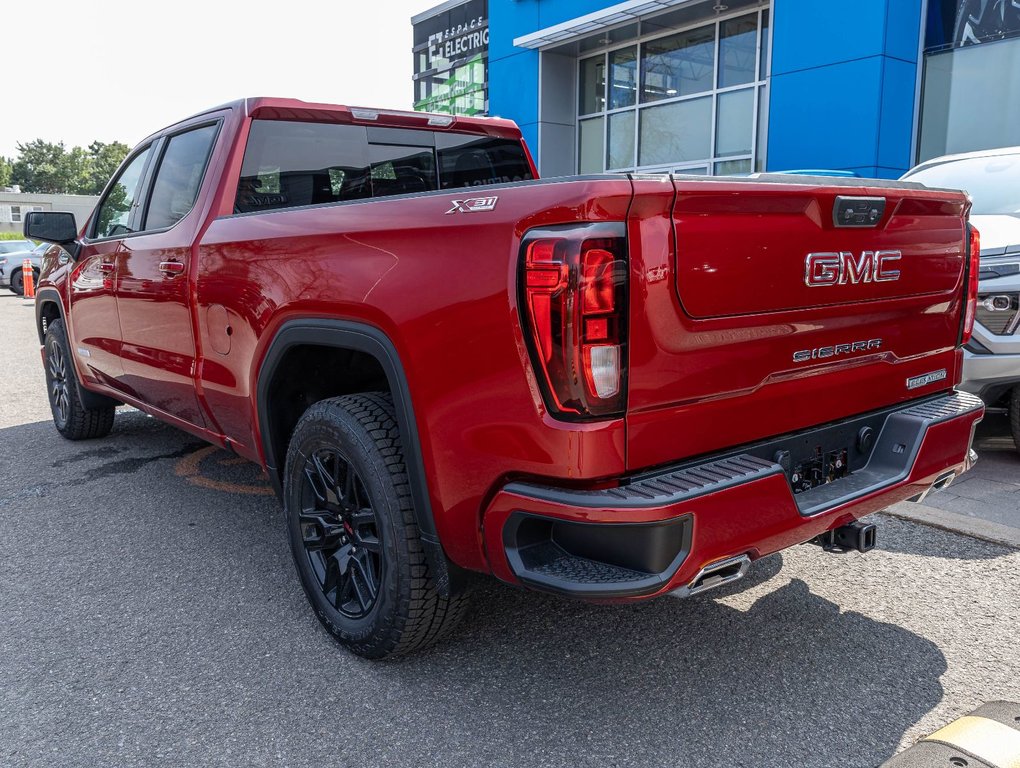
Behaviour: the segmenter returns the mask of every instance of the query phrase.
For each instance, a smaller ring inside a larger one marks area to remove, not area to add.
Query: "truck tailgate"
[[[828,178],[767,180],[673,180],[673,190],[665,191],[661,179],[634,178],[635,196],[628,233],[631,256],[632,286],[628,415],[628,467],[643,468],[821,424],[948,389],[958,379],[958,343],[964,297],[967,201],[963,193],[926,189],[917,185],[848,186]]]

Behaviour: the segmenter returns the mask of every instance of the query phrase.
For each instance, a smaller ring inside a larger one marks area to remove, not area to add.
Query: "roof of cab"
[[[521,135],[517,126],[512,120],[490,117],[476,117],[374,108],[366,108],[324,103],[307,102],[296,99],[269,97],[248,97],[223,104],[201,111],[153,134],[146,140],[164,133],[178,125],[206,115],[227,110],[241,110],[246,116],[259,117],[266,119],[289,119],[316,122],[334,122],[414,129],[425,129],[474,133],[518,140]]]

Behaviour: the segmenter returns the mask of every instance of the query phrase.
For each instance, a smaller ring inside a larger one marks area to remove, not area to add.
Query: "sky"
[[[132,146],[156,130],[206,108],[246,96],[276,96],[380,108],[410,109],[412,105],[411,16],[439,4],[440,0],[247,0],[174,0],[157,3],[146,0],[52,0],[44,3],[14,2],[4,12],[4,60],[23,80],[14,88],[8,88],[0,105],[0,156],[14,157],[17,143],[40,139],[85,147],[93,141],[121,141]]]

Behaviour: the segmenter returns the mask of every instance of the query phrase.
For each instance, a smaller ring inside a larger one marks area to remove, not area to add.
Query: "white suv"
[[[904,175],[903,179],[938,187],[963,189],[971,195],[973,202],[971,221],[981,233],[981,256],[979,300],[973,337],[965,348],[964,381],[959,388],[978,394],[988,406],[1004,406],[1008,408],[1014,441],[1020,451],[1020,300],[1020,146],[939,157],[920,164]]]

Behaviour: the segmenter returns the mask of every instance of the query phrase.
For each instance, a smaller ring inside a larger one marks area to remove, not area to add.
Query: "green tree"
[[[88,146],[88,153],[90,164],[80,194],[99,195],[131,149],[125,144],[118,142],[106,143],[95,141]]]
[[[69,188],[71,180],[69,176],[69,165],[66,159],[67,154],[63,143],[53,143],[37,139],[26,144],[18,143],[17,147],[19,155],[12,167],[11,182],[20,186],[23,191],[41,193],[65,193]]]
[[[72,194],[87,194],[83,190],[87,187],[92,161],[91,157],[84,149],[76,146],[64,154],[62,161],[63,169],[63,174],[66,179],[66,186],[65,191]]]
[[[38,139],[24,144],[18,143],[18,157],[12,164],[0,157],[0,186],[7,184],[19,184],[24,192],[99,195],[129,151],[129,147],[121,142],[106,143],[95,141],[90,144],[87,150],[80,147],[73,147],[68,152],[63,143],[52,143]],[[4,161],[10,166],[8,180],[4,181]]]
[[[0,187],[10,186],[13,167],[13,163],[10,159],[0,156]]]

